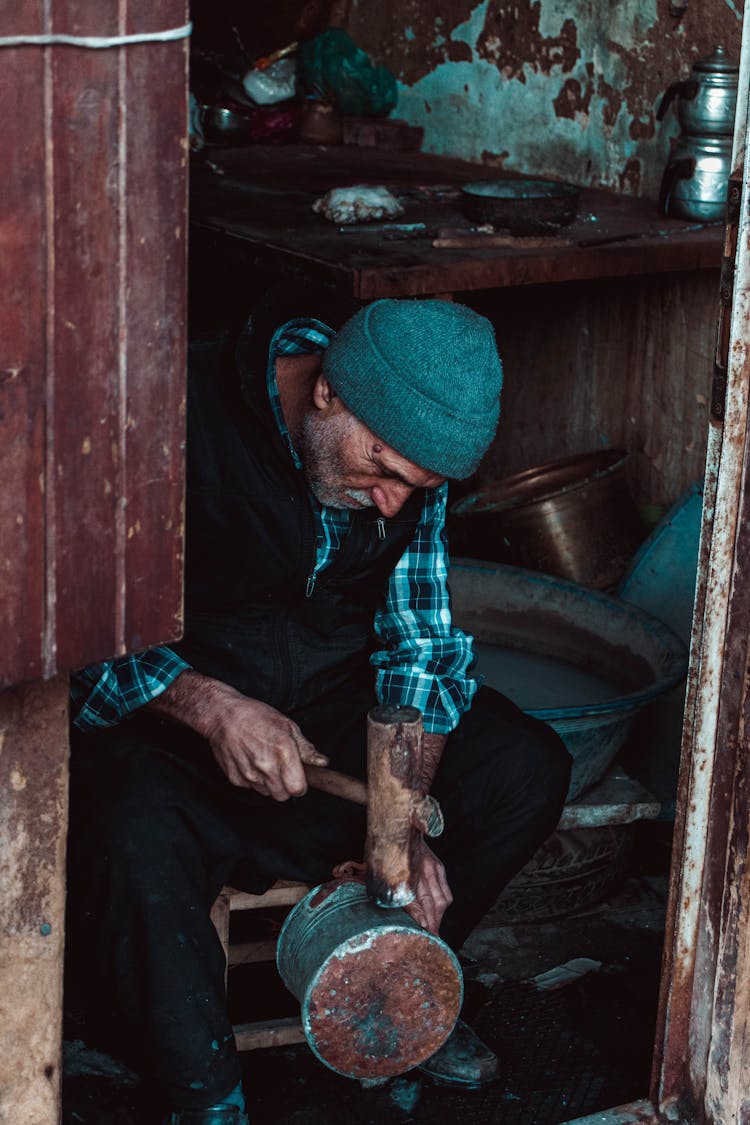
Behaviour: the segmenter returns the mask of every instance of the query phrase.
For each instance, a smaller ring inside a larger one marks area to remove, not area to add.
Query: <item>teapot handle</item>
[[[678,179],[690,179],[695,171],[696,162],[694,157],[686,157],[675,160],[669,160],[664,170],[660,188],[658,204],[658,214],[667,215],[672,194]]]
[[[695,98],[698,92],[699,86],[698,82],[694,79],[688,79],[673,83],[667,89],[662,98],[656,113],[657,120],[662,120],[673,98],[678,94],[686,100],[691,100]]]

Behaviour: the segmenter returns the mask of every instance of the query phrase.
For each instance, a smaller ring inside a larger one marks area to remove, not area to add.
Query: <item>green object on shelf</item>
[[[367,53],[357,46],[348,33],[340,29],[331,28],[299,47],[298,55],[301,79],[310,95],[321,100],[334,100],[342,114],[360,116],[387,116],[397,103],[397,89],[395,77],[387,67],[374,65]]]

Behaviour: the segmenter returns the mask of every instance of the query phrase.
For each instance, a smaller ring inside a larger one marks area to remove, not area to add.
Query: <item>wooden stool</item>
[[[226,963],[225,983],[227,983],[229,969],[237,965],[276,959],[276,939],[231,944],[229,938],[231,912],[295,905],[311,890],[306,884],[298,882],[279,881],[263,894],[255,895],[225,886],[217,898],[211,911],[211,918],[215,926],[225,953]],[[296,1017],[242,1023],[233,1027],[237,1050],[242,1051],[304,1042],[305,1038],[300,1019]]]

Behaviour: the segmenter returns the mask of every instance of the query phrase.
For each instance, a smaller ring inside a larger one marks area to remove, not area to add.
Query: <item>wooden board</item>
[[[101,50],[29,46],[4,51],[5,80],[0,89],[0,103],[11,156],[0,235],[6,296],[0,316],[0,467],[5,485],[0,503],[0,616],[5,644],[0,648],[0,688],[179,636],[181,624],[182,462],[184,376],[186,185],[186,40]],[[40,4],[7,7],[0,17],[0,34],[67,32],[100,36],[180,27],[188,20],[186,0],[169,0],[155,8],[142,0],[59,0],[52,14]]]
[[[482,483],[563,457],[609,447],[629,449],[628,478],[638,505],[653,504],[665,510],[704,473],[719,296],[719,272],[706,269],[687,273],[585,281],[460,296],[493,321],[505,371],[499,432],[478,472]]]
[[[507,245],[448,247],[433,245],[475,232],[460,209],[459,186],[473,179],[491,179],[494,173],[481,166],[420,153],[386,153],[339,146],[290,145],[273,147],[253,146],[243,150],[208,149],[192,165],[192,222],[197,254],[211,255],[280,274],[291,274],[340,286],[361,300],[491,288],[717,267],[721,257],[722,233],[718,227],[695,230],[691,224],[658,216],[655,202],[598,190],[582,191],[577,219],[548,240],[518,238]],[[399,197],[406,211],[395,222],[425,224],[422,232],[369,229],[345,230],[312,211],[312,203],[332,187],[358,183],[383,184]]]
[[[5,78],[0,84],[0,115],[6,128],[6,158],[0,238],[3,298],[0,304],[0,475],[5,486],[0,490],[0,619],[4,639],[0,648],[0,683],[29,678],[41,671],[45,616],[45,568],[44,471],[47,385],[45,380],[46,342],[44,326],[46,258],[44,238],[47,202],[44,176],[39,173],[44,167],[45,64],[42,53],[7,47],[2,54]],[[43,29],[42,2],[27,2],[21,14],[15,6],[0,6],[0,34],[38,33]]]

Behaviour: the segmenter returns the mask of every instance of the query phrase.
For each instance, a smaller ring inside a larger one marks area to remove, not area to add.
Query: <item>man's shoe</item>
[[[172,1112],[165,1120],[164,1125],[248,1125],[248,1119],[245,1113],[236,1106],[226,1105],[202,1109],[184,1109]]]
[[[498,1072],[498,1060],[496,1055],[487,1047],[464,1021],[459,1019],[453,1031],[443,1046],[419,1066],[420,1071],[441,1082],[476,1088],[494,1079]]]

